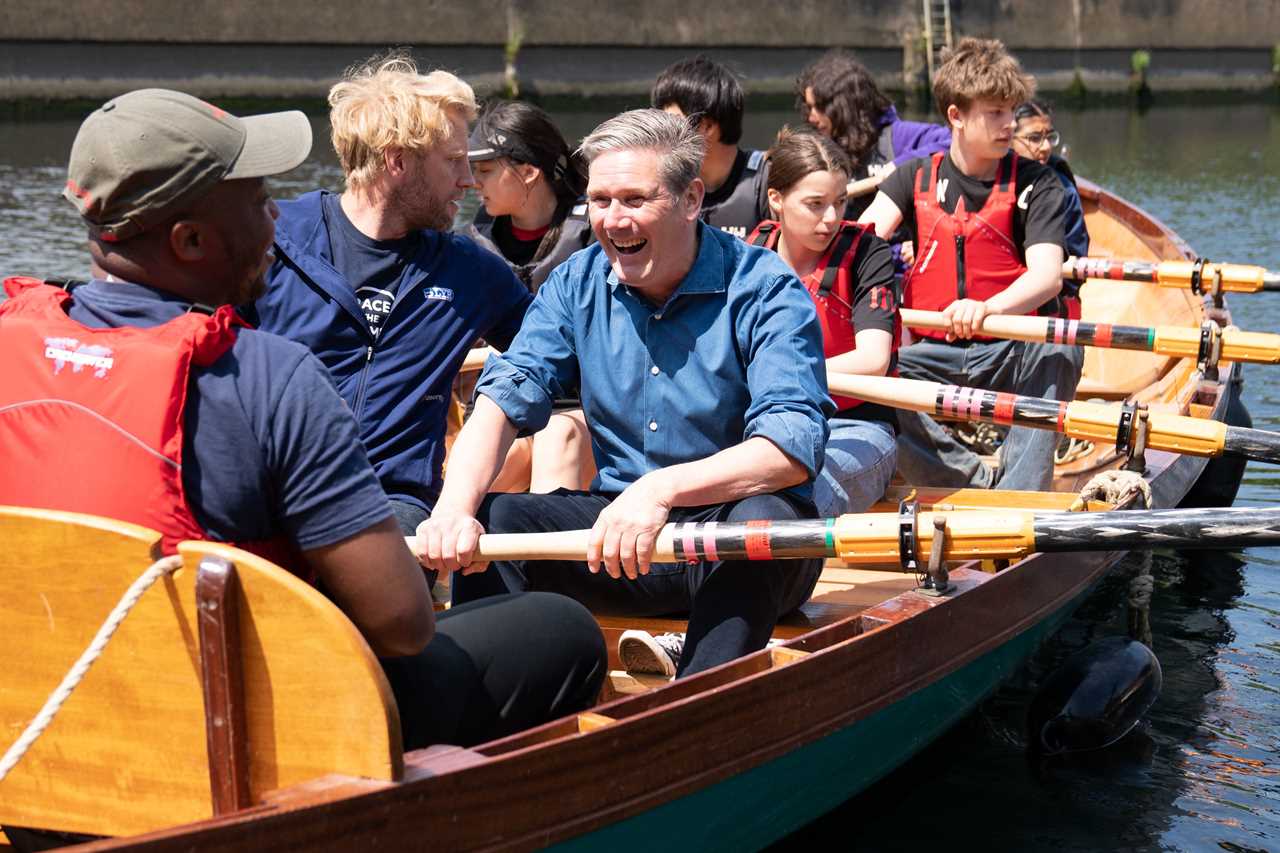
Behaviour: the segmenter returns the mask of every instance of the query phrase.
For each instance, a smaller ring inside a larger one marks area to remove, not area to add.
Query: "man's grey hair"
[[[624,150],[648,150],[656,152],[660,157],[659,178],[666,190],[673,195],[682,194],[699,174],[705,152],[705,141],[686,119],[655,109],[647,108],[627,111],[605,121],[583,139],[579,152],[589,166],[599,156],[608,152]]]

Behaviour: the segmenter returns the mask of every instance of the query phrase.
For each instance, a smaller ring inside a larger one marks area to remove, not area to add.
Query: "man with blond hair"
[[[821,560],[721,560],[713,553],[671,565],[651,562],[656,534],[668,520],[712,527],[716,522],[814,517],[813,480],[822,463],[831,403],[826,393],[820,325],[806,290],[779,257],[701,222],[703,138],[683,119],[655,109],[630,111],[605,122],[584,140],[581,151],[589,165],[588,208],[597,242],[557,268],[541,288],[518,336],[504,356],[490,358],[478,383],[475,410],[455,440],[445,486],[431,518],[418,529],[418,552],[429,567],[464,574],[454,580],[454,604],[527,589],[560,592],[602,610],[645,616],[688,614],[688,637],[624,636],[619,652],[627,668],[690,675],[764,647],[778,618],[806,601],[821,571]],[[539,430],[548,420],[554,398],[581,396],[598,472],[588,492],[485,495],[518,431]],[[473,559],[480,532],[532,532],[592,527],[586,560],[541,562],[503,561],[488,568]]]
[[[303,343],[321,358],[359,423],[361,438],[405,534],[426,518],[438,494],[451,386],[468,348],[480,337],[503,349],[517,332],[531,296],[501,259],[448,230],[472,178],[468,158],[467,122],[476,116],[476,103],[471,87],[445,70],[421,74],[408,56],[397,52],[352,68],[330,91],[332,139],[346,178],[341,195],[321,190],[281,203],[268,291],[246,313],[264,329]]]
[[[874,224],[878,235],[886,238],[904,224],[914,234],[915,262],[904,278],[903,307],[944,312],[952,326],[945,332],[919,332],[923,339],[899,351],[901,376],[1064,400],[1072,399],[1083,361],[1079,348],[989,339],[978,334],[985,315],[1047,313],[1064,316],[1067,309],[1061,297],[1064,232],[1061,185],[1051,169],[1010,151],[1016,121],[1012,110],[1033,95],[1034,83],[999,41],[964,38],[947,57],[934,80],[935,103],[953,131],[950,151],[908,161],[888,177],[860,221]],[[921,485],[1040,490],[1050,487],[1056,434],[1027,428],[1012,428],[1001,449],[998,470],[994,472],[926,414],[899,411],[899,469],[908,482]]]

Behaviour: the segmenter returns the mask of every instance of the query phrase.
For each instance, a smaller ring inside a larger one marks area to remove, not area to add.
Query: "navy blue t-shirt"
[[[353,225],[341,207],[341,196],[329,193],[323,197],[323,213],[332,253],[333,266],[347,281],[360,283],[355,292],[372,335],[376,338],[390,313],[410,262],[423,245],[422,231],[413,231],[403,237],[390,240],[376,240],[367,236]]]
[[[367,459],[353,416],[339,397],[325,368],[305,347],[262,331],[240,328],[233,348],[208,368],[192,368],[192,387],[184,414],[183,482],[194,517],[210,537],[223,541],[255,541],[283,535],[305,550],[335,544],[392,516],[390,506]],[[69,317],[92,328],[159,325],[187,311],[187,301],[141,285],[95,280],[74,289]]]

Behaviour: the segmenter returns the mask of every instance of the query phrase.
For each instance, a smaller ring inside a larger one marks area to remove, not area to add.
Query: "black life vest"
[[[497,220],[487,215],[482,207],[478,212],[475,219],[462,233],[484,248],[503,258],[530,291],[535,293],[556,267],[568,259],[571,255],[594,241],[585,203],[579,202],[572,208],[563,223],[556,244],[546,256],[530,263],[521,265],[515,264],[505,257],[493,238],[493,229]]]
[[[738,173],[735,182],[734,173],[730,174],[729,181],[733,181],[732,188],[725,197],[720,198],[726,187],[719,188],[714,195],[719,199],[711,203],[705,198],[700,216],[704,222],[742,239],[746,238],[762,220],[768,218],[767,185],[769,170],[769,164],[764,151],[754,150],[748,152],[745,164]]]

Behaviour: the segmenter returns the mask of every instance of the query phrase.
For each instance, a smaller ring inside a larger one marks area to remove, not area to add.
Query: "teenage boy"
[[[744,94],[738,78],[726,67],[700,54],[695,58],[678,61],[662,71],[651,90],[651,106],[688,119],[703,138],[706,150],[699,176],[706,189],[701,211],[702,221],[745,240],[761,221],[770,217],[767,198],[768,164],[763,151],[739,149],[744,111]]]
[[[1034,94],[1034,83],[999,41],[963,38],[939,70],[933,88],[936,105],[953,132],[949,152],[909,161],[887,178],[860,221],[874,224],[878,234],[886,238],[903,223],[915,236],[915,261],[904,280],[903,307],[944,312],[952,325],[947,332],[917,332],[923,339],[899,351],[899,371],[905,377],[1067,400],[1072,398],[1082,365],[1081,350],[1046,344],[992,340],[977,335],[984,317],[993,314],[1059,313],[1064,232],[1061,185],[1049,168],[1010,152],[1015,125],[1013,108]],[[925,414],[899,412],[899,470],[908,481],[920,485],[990,487],[1045,490],[1051,484],[1056,434],[1038,429],[1012,428],[1001,449],[999,467],[993,471]]]

